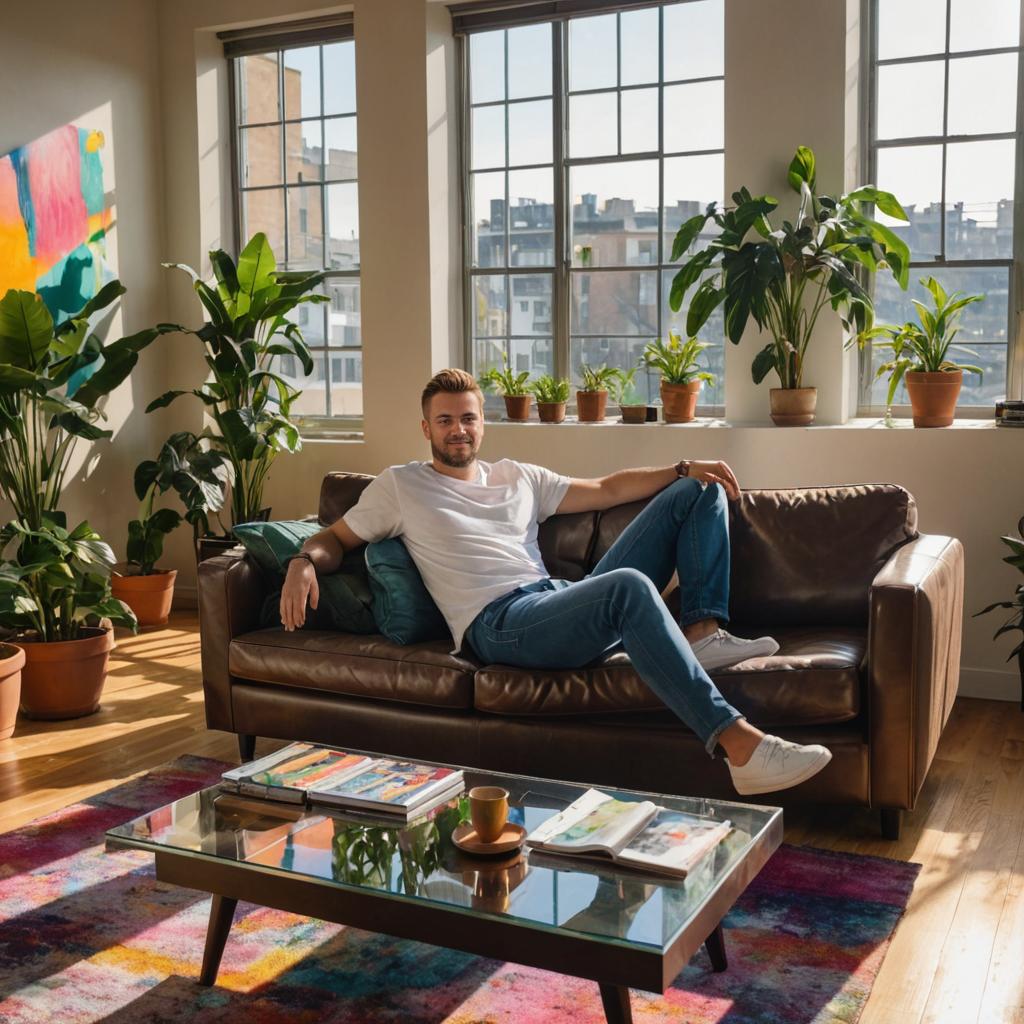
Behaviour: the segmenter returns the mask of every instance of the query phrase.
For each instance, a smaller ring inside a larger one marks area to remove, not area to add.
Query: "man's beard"
[[[452,468],[463,468],[469,465],[475,460],[477,449],[473,447],[471,443],[466,445],[461,454],[449,452],[435,445],[432,440],[431,447],[433,456],[441,463]]]

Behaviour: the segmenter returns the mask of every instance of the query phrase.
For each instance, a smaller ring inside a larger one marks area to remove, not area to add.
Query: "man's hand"
[[[304,625],[306,614],[307,598],[310,607],[316,609],[318,604],[319,588],[314,567],[306,558],[292,560],[289,564],[281,594],[280,607],[280,615],[283,626],[289,632]]]
[[[693,478],[711,483],[721,483],[725,490],[729,500],[738,500],[740,496],[740,487],[732,470],[725,462],[717,461],[691,461],[688,475]]]

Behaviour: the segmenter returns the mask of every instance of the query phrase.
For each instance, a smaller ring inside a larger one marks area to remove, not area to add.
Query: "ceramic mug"
[[[480,842],[489,843],[495,842],[502,834],[508,815],[508,790],[495,786],[479,786],[471,789],[468,794],[470,803],[470,819]]]

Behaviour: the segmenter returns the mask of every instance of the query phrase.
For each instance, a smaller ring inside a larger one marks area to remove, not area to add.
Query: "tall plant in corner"
[[[161,325],[200,339],[211,377],[198,389],[168,391],[149,404],[146,412],[168,405],[182,394],[191,393],[203,402],[214,423],[208,434],[213,445],[227,455],[235,472],[231,490],[231,512],[233,524],[260,518],[266,477],[278,452],[297,452],[302,446],[298,429],[289,417],[293,402],[301,393],[273,370],[276,356],[294,355],[307,375],[313,371],[313,361],[298,325],[287,318],[299,304],[329,302],[328,296],[312,292],[327,277],[324,272],[280,272],[265,234],[257,233],[244,247],[237,264],[221,249],[209,253],[216,281],[207,285],[191,267],[175,263],[163,264],[187,272],[210,320],[197,330],[177,325]]]
[[[683,224],[674,239],[672,260],[682,259],[711,219],[720,231],[706,246],[689,254],[671,284],[670,307],[677,312],[687,291],[700,280],[690,302],[685,331],[695,337],[713,312],[723,302],[726,334],[731,342],[738,345],[750,317],[771,338],[752,360],[752,379],[758,384],[773,370],[781,385],[772,391],[773,419],[780,423],[795,423],[787,412],[796,391],[803,391],[804,358],[818,317],[827,303],[837,313],[847,331],[859,339],[873,326],[873,303],[861,278],[885,267],[905,290],[908,285],[910,252],[899,236],[864,212],[869,204],[892,218],[908,220],[894,195],[866,185],[839,197],[817,192],[815,156],[809,148],[799,147],[788,169],[788,184],[801,197],[796,218],[774,227],[768,217],[779,203],[770,195],[753,196],[745,186],[731,196],[736,206],[719,210],[715,202]],[[813,420],[813,395],[800,394],[811,406],[795,416],[803,423]]]

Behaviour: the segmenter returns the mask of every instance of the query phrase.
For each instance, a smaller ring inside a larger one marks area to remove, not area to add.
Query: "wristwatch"
[[[287,571],[293,561],[301,559],[307,560],[313,567],[315,572],[316,568],[315,563],[311,555],[306,552],[300,552],[285,559],[284,569]]]
[[[690,470],[691,460],[682,459],[677,462],[674,467],[678,477],[688,477]]]

